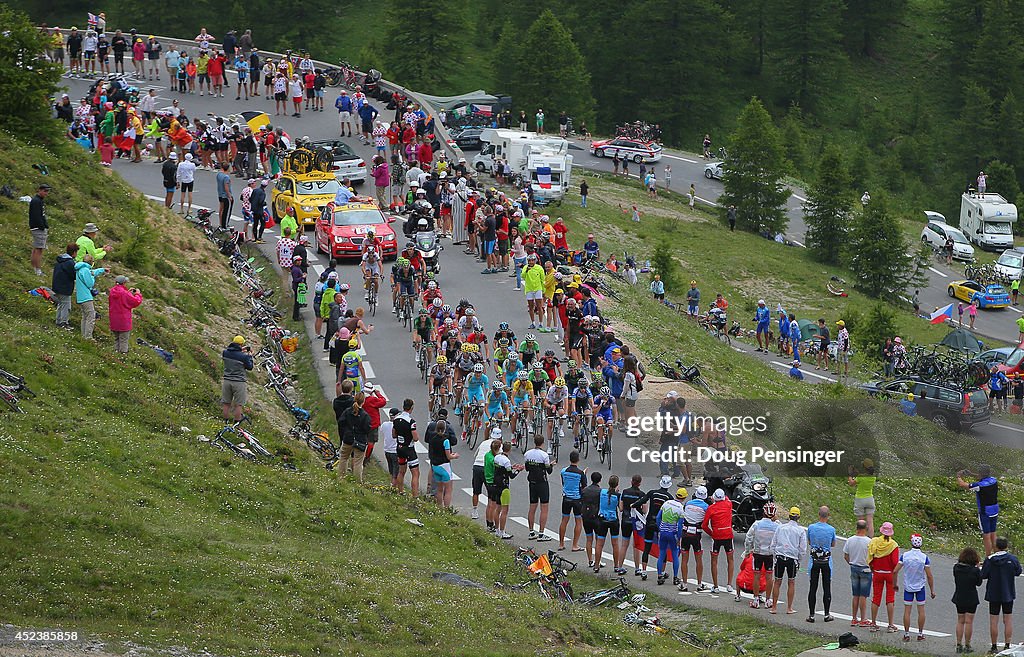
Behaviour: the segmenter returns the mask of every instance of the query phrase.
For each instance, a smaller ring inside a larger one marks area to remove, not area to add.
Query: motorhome
[[[486,129],[481,134],[481,150],[473,159],[473,166],[478,172],[492,171],[496,158],[507,162],[512,173],[522,175],[524,182],[529,184],[535,199],[542,204],[560,200],[570,184],[573,158],[569,153],[569,142],[561,137],[540,135],[536,133],[502,129]]]
[[[960,228],[970,241],[987,250],[1003,250],[1014,247],[1013,234],[1013,225],[1017,220],[1017,207],[996,193],[967,192],[962,195],[960,218]]]

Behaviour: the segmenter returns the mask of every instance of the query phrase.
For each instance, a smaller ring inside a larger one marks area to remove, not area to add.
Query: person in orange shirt
[[[723,310],[727,310],[728,306],[728,302],[725,299],[721,292],[716,295],[715,306]]]

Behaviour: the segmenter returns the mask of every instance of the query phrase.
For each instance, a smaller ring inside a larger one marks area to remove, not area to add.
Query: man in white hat
[[[175,179],[180,191],[179,208],[181,213],[187,215],[191,214],[196,167],[191,153],[186,153],[183,161],[178,164]],[[186,202],[187,197],[187,201],[188,211],[185,210]]]
[[[82,234],[75,242],[80,247],[76,257],[76,262],[81,262],[87,254],[92,256],[95,264],[104,258],[111,249],[111,245],[107,244],[102,248],[97,248],[94,241],[98,234],[99,228],[92,222],[86,224],[83,229]]]

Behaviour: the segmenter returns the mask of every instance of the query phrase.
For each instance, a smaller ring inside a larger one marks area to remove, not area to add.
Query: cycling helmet
[[[440,365],[444,365],[448,363],[448,360],[446,355],[442,354],[437,356],[436,363]]]
[[[440,297],[436,297],[432,300],[431,304],[433,307],[439,309],[442,305],[442,301]],[[436,282],[435,284],[428,289],[436,289]]]
[[[425,276],[428,280],[432,280],[435,279],[436,275],[434,271],[428,271]]]
[[[450,339],[457,339],[458,335],[458,331],[454,329],[448,331],[447,336]]]
[[[342,283],[340,286],[340,291],[344,292],[350,290],[350,285],[346,283]]]
[[[478,363],[474,365],[473,370],[474,373],[483,373],[484,369],[484,368],[483,364],[479,363]]]
[[[471,303],[465,298],[461,298],[459,301],[458,306],[460,307],[464,307],[469,305]]]
[[[471,342],[472,352],[475,353],[479,353],[481,350],[479,344],[472,344]]]
[[[468,353],[471,351],[472,345],[468,343],[463,343],[460,348],[461,353]]]
[[[576,371],[578,366],[577,365],[575,361],[570,359],[569,361],[568,359],[567,366],[569,371]]]
[[[528,342],[536,342],[536,338],[535,334],[531,333],[527,333],[525,336],[525,341]]]
[[[409,242],[405,245],[404,249],[407,250],[415,250],[416,246],[414,242]]]
[[[508,347],[510,342],[509,342],[508,338],[499,338],[498,343],[499,347]]]
[[[544,355],[546,357],[553,357],[555,356],[555,352],[551,349],[546,349]]]
[[[505,389],[505,385],[503,381],[499,380],[497,380],[494,384],[494,389],[497,391],[502,391]]]
[[[366,232],[366,236],[369,237],[374,237],[375,235],[375,230],[371,228],[368,228]]]
[[[468,307],[465,311],[465,315],[468,317],[472,317],[476,315],[475,311],[473,307]]]
[[[349,348],[354,350],[358,348],[359,344],[357,339],[356,338],[352,338],[348,343]]]
[[[418,314],[421,315],[427,315],[428,313],[427,309],[422,307],[418,310]]]
[[[763,509],[764,517],[769,518],[774,518],[777,512],[776,505],[770,501],[764,504]]]
[[[544,238],[550,238],[550,232],[546,230],[544,230],[543,232],[542,230],[541,236]]]
[[[527,371],[524,369],[517,371],[517,379],[522,380],[527,380],[529,375]]]
[[[436,281],[430,280],[427,285],[428,289],[435,290],[439,287]],[[434,304],[440,307],[441,303],[441,298],[435,298],[434,301],[439,303]]]
[[[535,361],[532,365],[533,370],[541,370],[543,369],[543,365],[539,362]]]
[[[410,261],[404,257],[400,257],[399,259],[398,257],[397,263],[399,267],[407,267],[410,265]]]
[[[444,324],[447,328],[448,327],[454,326],[454,319],[451,317],[446,317],[444,320]]]
[[[583,388],[590,388],[590,381],[588,377],[584,375],[578,380],[577,386]]]
[[[606,396],[610,394],[610,390],[608,386],[602,386],[600,389],[600,394]]]
[[[451,313],[452,309],[450,305],[446,304],[444,304],[441,309],[442,312],[447,315]]]
[[[506,331],[510,330],[510,326],[508,322],[500,322],[499,326],[499,330],[502,331]]]
[[[559,387],[567,385],[566,384],[564,377],[558,376],[554,381],[554,385]]]
[[[423,194],[425,197],[426,193],[425,189],[419,187],[415,193],[417,195]]]

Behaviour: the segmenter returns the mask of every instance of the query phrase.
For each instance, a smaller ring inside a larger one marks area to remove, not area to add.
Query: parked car
[[[986,390],[978,388],[965,391],[949,385],[923,381],[915,377],[903,377],[892,380],[879,381],[863,384],[858,387],[874,398],[898,401],[913,393],[917,407],[917,414],[944,428],[966,431],[973,426],[989,423],[991,417]]]
[[[977,302],[979,309],[991,309],[1004,308],[1010,305],[1010,295],[1002,285],[996,284],[983,284],[973,280],[961,280],[951,282],[947,288],[947,292],[950,297],[969,302]]]
[[[946,224],[943,215],[933,212],[925,212],[929,219],[921,233],[921,241],[935,247],[944,247],[947,237],[953,240],[953,259],[968,262],[974,262],[974,248],[960,229]]]
[[[1024,347],[1018,344],[1007,357],[1004,362],[998,365],[999,370],[1009,376],[1017,375],[1019,376],[1024,375]]]
[[[997,273],[1007,276],[1011,280],[1016,279],[1020,279],[1024,273],[1024,250],[1016,248],[1012,248],[1003,252],[995,262],[994,267]]]
[[[386,215],[372,202],[359,203],[352,202],[341,205],[331,203],[325,208],[316,223],[315,234],[315,241],[318,252],[328,254],[333,258],[359,257],[366,233],[371,229],[381,241],[384,259],[397,259],[398,251],[396,235],[390,224],[396,221],[396,217]]]
[[[990,366],[994,364],[1004,364],[1012,353],[1018,348],[1015,347],[1001,347],[984,351],[975,357]]]
[[[708,179],[717,179],[721,180],[723,176],[723,162],[721,161],[707,163],[704,168],[704,177]]]
[[[347,178],[354,187],[363,183],[368,178],[367,165],[364,159],[355,153],[353,149],[346,143],[337,139],[313,140],[310,146],[315,150],[319,148],[326,148],[332,151],[334,159],[332,167],[332,171],[339,182]]]
[[[613,157],[617,152],[620,158],[627,159],[637,163],[644,162],[651,163],[659,161],[662,156],[662,146],[655,142],[648,142],[618,137],[613,139],[593,141],[590,150],[591,154],[597,157]]]
[[[464,151],[469,150],[481,150],[482,143],[481,138],[481,134],[485,128],[473,126],[470,126],[463,129],[450,133],[451,138],[447,143],[451,146],[457,146]]]

